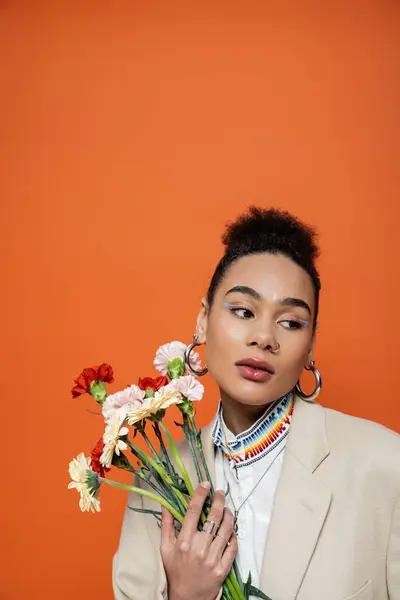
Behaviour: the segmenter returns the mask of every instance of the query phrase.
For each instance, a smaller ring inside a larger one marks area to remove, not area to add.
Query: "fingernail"
[[[222,495],[220,496],[225,496],[225,491],[223,490],[217,490],[216,493]]]
[[[210,490],[210,483],[208,481],[204,481],[199,485],[204,488]]]

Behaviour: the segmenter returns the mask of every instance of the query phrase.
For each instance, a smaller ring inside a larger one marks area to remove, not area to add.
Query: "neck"
[[[254,406],[250,405],[246,405],[227,397],[221,393],[221,399],[223,410],[223,418],[225,423],[228,428],[234,435],[238,435],[249,428],[261,417],[272,402],[267,403],[263,405]]]

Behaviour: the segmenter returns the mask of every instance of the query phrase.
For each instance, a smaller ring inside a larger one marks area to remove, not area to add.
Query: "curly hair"
[[[314,325],[318,314],[319,294],[321,287],[320,277],[315,264],[320,252],[317,242],[317,235],[314,229],[300,221],[297,217],[286,211],[275,209],[264,209],[252,206],[248,211],[233,222],[227,224],[222,240],[225,247],[225,252],[218,264],[212,277],[207,294],[208,303],[211,309],[216,290],[232,263],[242,257],[254,254],[267,253],[286,256],[306,271],[312,280],[315,291],[315,303],[316,307]]]

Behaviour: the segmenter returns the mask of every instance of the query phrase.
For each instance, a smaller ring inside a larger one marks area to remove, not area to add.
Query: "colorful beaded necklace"
[[[294,396],[291,392],[282,398],[274,402],[268,407],[263,415],[247,430],[239,434],[232,441],[226,441],[225,431],[222,414],[222,404],[220,401],[216,421],[211,435],[215,445],[223,451],[227,457],[229,461],[233,461],[236,468],[251,464],[268,454],[288,435],[294,406]]]

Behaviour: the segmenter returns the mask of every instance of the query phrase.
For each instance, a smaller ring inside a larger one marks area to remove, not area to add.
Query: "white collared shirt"
[[[238,553],[237,560],[243,581],[246,582],[250,572],[252,585],[259,586],[264,549],[266,543],[275,493],[281,472],[287,436],[289,430],[291,413],[283,429],[269,447],[253,457],[243,454],[241,462],[239,458],[240,448],[249,447],[249,443],[262,431],[272,431],[281,413],[288,408],[292,398],[285,397],[268,408],[262,417],[248,430],[236,436],[228,430],[223,420],[221,405],[218,412],[217,423],[213,433],[214,442],[216,446],[215,465],[216,489],[227,491],[229,485],[229,492],[226,503],[233,512],[238,509]],[[220,430],[225,432],[229,449],[234,449],[239,461],[229,460],[221,444]],[[239,508],[244,499],[247,498],[243,505]]]

